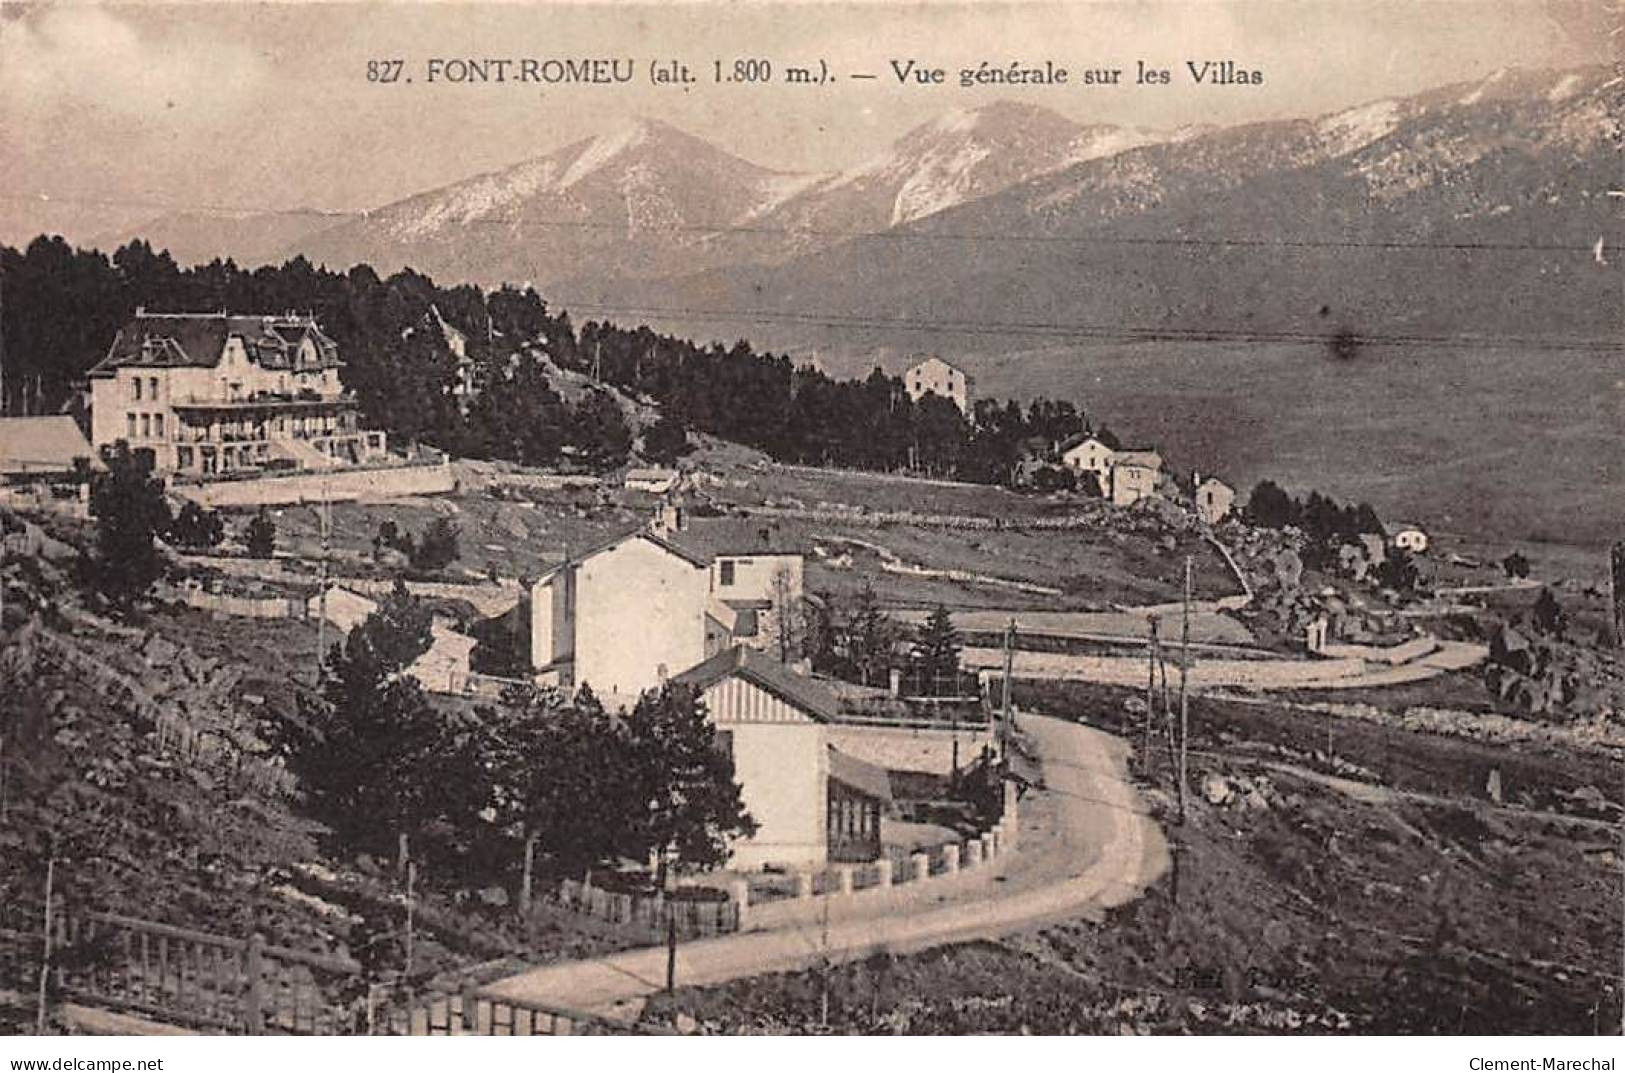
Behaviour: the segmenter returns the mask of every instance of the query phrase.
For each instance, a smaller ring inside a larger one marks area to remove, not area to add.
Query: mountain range
[[[1066,397],[1187,464],[1245,484],[1265,476],[1486,533],[1528,539],[1554,530],[1595,544],[1618,534],[1625,483],[1622,277],[1621,78],[1607,67],[1554,71],[1515,70],[1317,117],[1162,131],[1082,124],[1040,107],[1005,102],[947,113],[907,133],[874,158],[837,173],[798,173],[750,162],[661,122],[638,121],[505,168],[355,215],[183,213],[140,223],[139,233],[186,261],[230,255],[245,263],[300,254],[338,268],[363,260],[386,272],[408,264],[444,282],[533,282],[556,308],[708,340],[744,338],[844,375],[901,368],[924,349],[965,364],[985,394]],[[129,235],[110,222],[103,249]]]
[[[862,363],[893,350],[1006,351],[1023,340],[1230,339],[1288,340],[1346,334],[1372,338],[1504,337],[1617,338],[1619,326],[1619,81],[1607,70],[1512,72],[1410,98],[1378,101],[1325,117],[1260,123],[1166,139],[1051,167],[978,196],[944,200],[938,210],[780,259],[761,257],[658,280],[581,274],[556,286],[555,297],[575,307],[654,317],[700,335],[744,333],[775,346],[855,354]]]

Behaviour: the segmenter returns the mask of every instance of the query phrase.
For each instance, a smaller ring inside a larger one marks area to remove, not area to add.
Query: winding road
[[[1134,899],[1167,867],[1167,846],[1126,776],[1127,744],[1110,735],[1056,718],[1026,714],[1019,722],[1043,768],[1044,785],[1024,798],[1020,848],[995,865],[944,883],[899,888],[893,896],[875,901],[833,899],[828,919],[817,924],[743,933],[683,944],[678,953],[677,978],[682,985],[711,985],[746,976],[804,968],[827,959],[847,960],[882,951],[907,952],[945,943],[1006,933],[1036,924],[1093,913]],[[597,959],[549,965],[498,981],[484,990],[490,994],[591,1011],[624,1011],[663,987],[667,953],[661,948],[644,948]]]

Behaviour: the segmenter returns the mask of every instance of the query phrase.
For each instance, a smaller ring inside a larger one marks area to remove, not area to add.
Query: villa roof
[[[1160,470],[1163,461],[1159,453],[1150,449],[1126,449],[1115,452],[1113,463],[1119,466],[1137,466],[1156,470]]]
[[[892,799],[889,775],[886,769],[855,757],[829,746],[829,778],[866,796],[887,802]]]
[[[674,682],[704,689],[731,676],[750,682],[821,722],[832,722],[839,712],[835,696],[815,679],[793,672],[785,666],[755,650],[741,645],[723,651],[673,678]]]
[[[268,369],[320,369],[341,367],[335,342],[323,333],[313,317],[301,315],[237,315],[222,313],[155,314],[139,311],[117,333],[106,356],[90,370],[90,376],[107,376],[120,367],[213,367],[218,364],[229,337],[240,337],[251,360]],[[315,342],[318,357],[315,363],[298,363],[299,345],[308,335]]]
[[[75,458],[84,458],[94,463],[95,453],[73,418],[66,415],[36,416],[0,418],[0,473],[55,472],[72,471]]]
[[[537,579],[538,584],[557,574],[567,567],[579,564],[598,555],[611,550],[632,539],[643,539],[700,569],[710,568],[709,560],[669,540],[644,526],[608,539],[570,556],[552,566]]]
[[[1116,452],[1097,435],[1092,433],[1077,433],[1063,441],[1058,450],[1063,454],[1092,441],[1100,444],[1109,451]]]

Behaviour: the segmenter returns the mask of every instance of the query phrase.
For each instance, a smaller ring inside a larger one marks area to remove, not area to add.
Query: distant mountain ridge
[[[868,236],[852,238],[778,264],[720,267],[678,279],[643,281],[574,279],[554,293],[583,309],[700,311],[704,318],[627,312],[705,336],[747,333],[762,346],[867,354],[926,348],[973,353],[1012,348],[1000,325],[1034,326],[1079,338],[1201,333],[1495,335],[1613,338],[1619,333],[1619,237],[1619,79],[1604,68],[1557,72],[1501,72],[1481,82],[1362,105],[1324,117],[1258,123],[1167,139],[1054,169]]]
[[[906,134],[881,155],[838,174],[783,172],[757,166],[664,123],[643,119],[522,163],[396,202],[290,244],[286,251],[333,264],[367,261],[383,271],[409,264],[429,274],[483,282],[528,281],[543,285],[569,278],[651,278],[743,263],[778,263],[861,233],[882,230],[999,190],[1070,162],[1183,135],[1106,126],[1086,127],[1042,107],[1002,102],[975,109],[955,110]]]

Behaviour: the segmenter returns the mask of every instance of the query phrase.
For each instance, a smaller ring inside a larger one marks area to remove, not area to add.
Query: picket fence
[[[348,956],[310,953],[272,945],[257,933],[245,939],[214,934],[107,913],[58,913],[50,921],[53,957],[46,967],[59,995],[81,1003],[144,1016],[164,1023],[212,1034],[281,1035],[498,1035],[643,1034],[660,1031],[562,1007],[519,999],[469,984],[453,992],[431,992],[402,1000],[374,1002],[356,979],[361,967]]]

